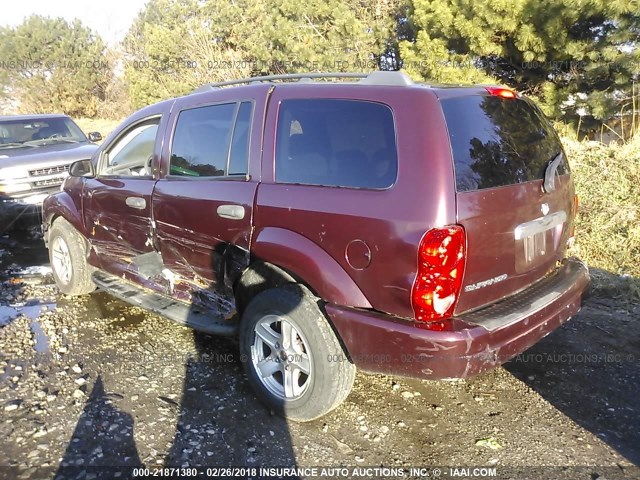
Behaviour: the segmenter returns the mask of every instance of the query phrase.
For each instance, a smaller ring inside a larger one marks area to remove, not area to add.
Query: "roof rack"
[[[300,82],[309,82],[314,79],[327,78],[345,78],[360,79],[358,83],[370,85],[385,85],[408,86],[414,83],[405,73],[397,71],[375,71],[368,74],[364,73],[352,73],[338,72],[320,73],[314,72],[251,77],[242,79],[206,84],[194,90],[190,93],[200,93],[210,91],[211,89],[234,85],[277,81],[286,80],[296,80]]]

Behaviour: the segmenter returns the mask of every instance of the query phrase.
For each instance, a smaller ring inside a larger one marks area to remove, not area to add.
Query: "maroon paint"
[[[447,130],[436,92],[440,97],[460,93],[458,89],[442,90],[425,88],[331,84],[323,85],[261,84],[196,94],[148,107],[134,114],[104,142],[108,145],[136,120],[163,114],[153,158],[154,178],[146,180],[129,178],[69,179],[63,191],[45,200],[46,222],[59,214],[71,221],[93,246],[90,263],[138,282],[146,283],[128,270],[128,257],[159,247],[171,268],[181,268],[216,283],[216,260],[210,251],[218,246],[233,245],[250,250],[253,258],[271,262],[293,272],[327,302],[327,312],[356,365],[365,370],[429,378],[460,377],[478,373],[500,363],[527,348],[578,311],[581,295],[588,282],[587,274],[550,305],[523,321],[493,332],[464,323],[462,312],[504,297],[526,287],[549,270],[562,253],[575,212],[571,211],[572,182],[562,177],[554,194],[542,194],[539,182],[457,194]],[[376,191],[274,183],[274,158],[278,105],[287,98],[331,98],[383,102],[393,109],[396,126],[399,164],[397,181],[391,189]],[[180,109],[241,100],[255,101],[250,150],[249,173],[247,179],[196,181],[167,178],[172,134]],[[468,255],[464,286],[507,273],[509,280],[461,295],[453,332],[432,332],[406,319],[413,318],[410,296],[415,275],[418,243],[428,229],[455,223],[463,223],[468,235]],[[556,240],[557,248],[543,262],[526,271],[518,263],[513,237],[515,225],[539,217],[540,203],[548,203],[551,211],[566,210],[569,220]],[[240,222],[218,218],[215,211],[221,203],[243,205],[247,219]],[[127,195],[147,198],[147,209],[134,211],[124,203]],[[346,259],[347,246],[356,242],[355,256],[370,252],[370,261]],[[81,220],[81,199],[87,215]],[[504,263],[504,258],[514,259],[514,263]]]
[[[561,325],[580,310],[582,295],[590,280],[585,269],[583,274],[576,283],[553,302],[521,322],[490,332],[479,326],[448,332],[437,332],[418,328],[412,323],[381,314],[328,304],[326,310],[355,365],[364,371],[430,379],[455,378],[469,377],[498,366],[522,352]]]
[[[332,257],[315,243],[295,232],[280,228],[266,227],[259,232],[252,248],[252,253],[255,257],[269,261],[289,271],[305,281],[317,295],[324,299],[338,304],[371,309],[371,305],[354,282]]]
[[[108,272],[142,283],[147,283],[145,279],[136,273],[136,269],[131,268],[131,259],[138,255],[154,251],[154,233],[152,227],[152,195],[157,175],[162,143],[167,124],[168,110],[173,105],[173,101],[168,101],[145,108],[134,114],[113,133],[104,144],[107,148],[128,132],[133,125],[151,118],[159,118],[159,122],[153,154],[152,166],[154,171],[154,178],[113,175],[102,175],[85,181],[83,192],[85,234],[91,241],[92,249],[100,263],[96,266]],[[146,206],[142,209],[132,208],[126,204],[127,197],[143,198]],[[101,148],[93,158],[94,166],[101,160],[105,148]]]
[[[63,217],[70,223],[80,232],[85,231],[81,213],[82,211],[82,190],[84,182],[82,178],[68,177],[63,184],[64,193],[58,193],[47,196],[43,203],[43,224],[50,225],[57,217]]]
[[[374,309],[404,317],[413,317],[410,295],[416,271],[417,247],[426,229],[456,222],[453,170],[447,132],[440,106],[433,92],[423,87],[408,88],[352,85],[346,84],[320,85],[312,89],[299,85],[276,85],[267,115],[261,180],[256,201],[255,226],[258,237],[262,228],[275,227],[300,234],[328,254],[329,258],[357,285]],[[273,164],[278,106],[281,101],[290,98],[315,98],[354,99],[385,103],[393,109],[396,124],[398,155],[398,176],[394,187],[380,191],[298,185],[275,184]],[[350,267],[344,252],[352,240],[362,240],[371,250],[371,264],[363,270]],[[319,272],[310,262],[300,262],[293,271],[312,286]],[[340,282],[332,286],[333,290],[347,292],[348,283]],[[347,298],[341,304],[357,306],[356,298]],[[259,257],[269,260],[272,252],[262,249]],[[320,272],[329,267],[320,265]]]
[[[458,222],[465,227],[467,238],[467,256],[463,287],[503,275],[509,275],[506,280],[469,292],[463,292],[456,307],[457,314],[491,303],[526,288],[547,274],[565,255],[567,242],[574,217],[573,208],[574,187],[570,175],[556,178],[556,190],[550,193],[544,193],[541,188],[543,180],[514,185],[457,194]],[[545,216],[540,209],[543,204],[547,204],[550,212],[565,211],[568,219],[560,233],[554,235],[554,245],[549,244],[547,254],[536,258],[536,263],[530,267],[523,266],[524,249],[522,242],[514,241],[514,229],[524,222]]]
[[[215,286],[221,279],[216,278],[216,269],[223,268],[223,257],[227,245],[233,245],[248,252],[250,247],[254,201],[260,173],[260,159],[263,124],[262,119],[269,85],[254,85],[238,93],[236,89],[219,90],[213,102],[208,93],[179,98],[172,109],[162,149],[161,176],[155,187],[153,198],[153,214],[156,225],[157,245],[162,253],[165,265],[188,281],[199,282],[203,281],[211,282],[210,286]],[[171,145],[180,112],[187,109],[222,103],[238,102],[244,100],[253,101],[253,119],[250,137],[248,176],[202,180],[168,175],[170,165]],[[239,221],[218,217],[217,208],[222,205],[239,205],[245,209],[245,217]]]

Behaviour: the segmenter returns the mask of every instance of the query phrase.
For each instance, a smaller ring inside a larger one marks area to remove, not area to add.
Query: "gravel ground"
[[[17,238],[0,237],[0,272],[5,272],[0,289],[0,400],[0,477],[53,478],[60,467],[199,465],[265,466],[347,466],[352,477],[354,466],[444,467],[444,476],[455,476],[456,471],[445,467],[477,466],[496,468],[498,476],[514,478],[640,478],[640,305],[595,295],[588,300],[580,314],[530,350],[502,367],[472,380],[437,382],[358,374],[354,390],[343,405],[324,418],[307,424],[289,424],[265,409],[255,399],[241,370],[236,341],[202,335],[97,292],[77,300],[59,295],[45,269],[23,269],[25,265],[41,265],[47,260],[36,234]],[[457,478],[478,478],[468,471]]]

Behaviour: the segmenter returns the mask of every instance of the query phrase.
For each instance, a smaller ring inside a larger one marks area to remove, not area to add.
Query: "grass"
[[[568,137],[562,139],[571,164],[576,191],[579,197],[579,213],[576,225],[576,244],[574,252],[591,266],[617,275],[613,278],[595,270],[594,283],[597,288],[613,289],[616,293],[627,294],[640,298],[640,135],[622,144],[605,145],[598,142],[588,141],[579,142]]]

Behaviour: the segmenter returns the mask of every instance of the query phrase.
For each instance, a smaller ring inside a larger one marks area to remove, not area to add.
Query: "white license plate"
[[[525,263],[531,263],[538,257],[546,255],[547,243],[547,235],[548,231],[540,232],[523,238],[524,256]]]

